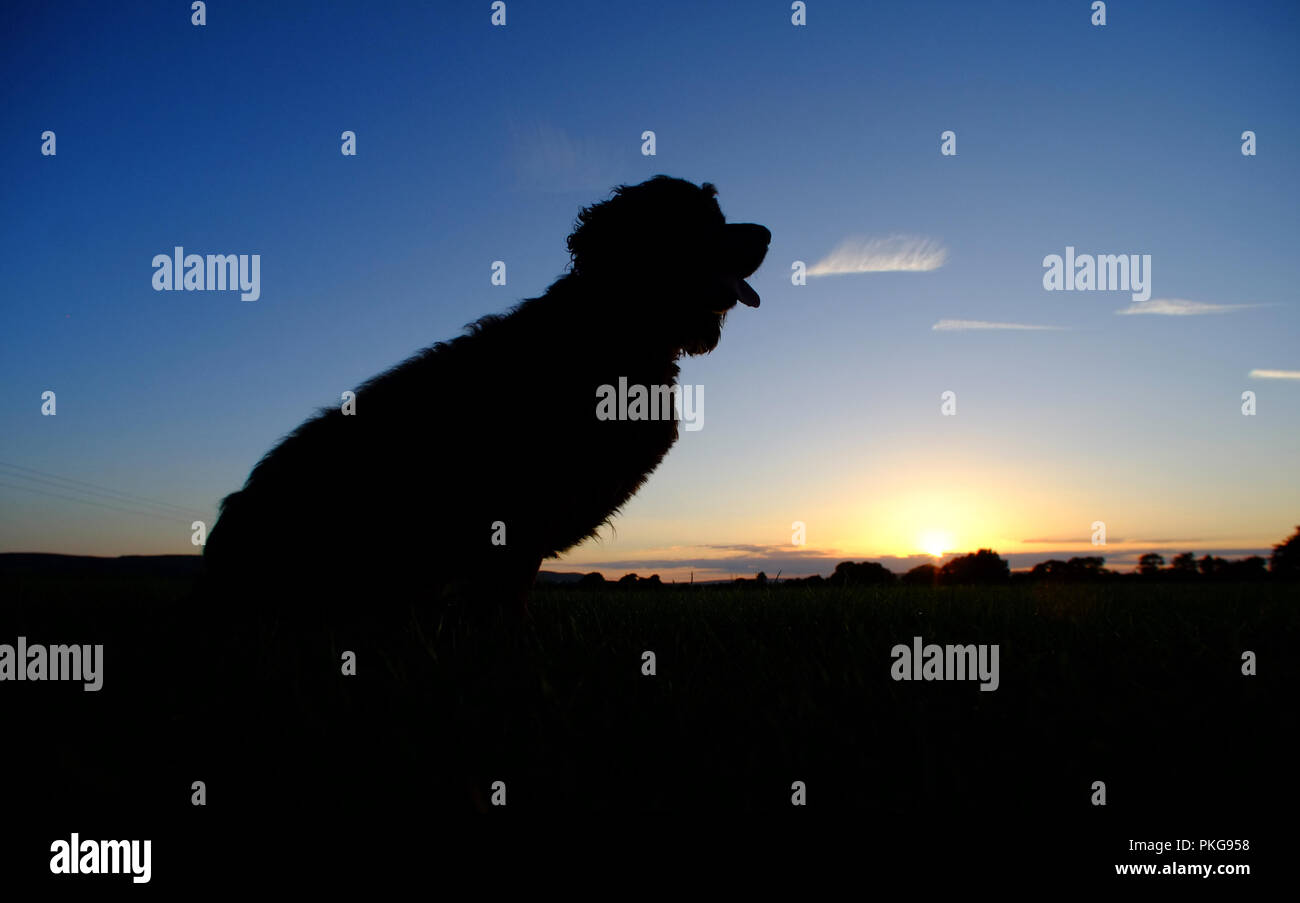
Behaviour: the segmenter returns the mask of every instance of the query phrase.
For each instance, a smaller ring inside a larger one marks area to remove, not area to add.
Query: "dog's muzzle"
[[[756,271],[766,255],[771,239],[771,232],[760,224],[729,224],[723,227],[720,255],[728,274],[728,282],[735,291],[737,299],[748,306],[757,308],[760,303],[759,295],[743,280]]]

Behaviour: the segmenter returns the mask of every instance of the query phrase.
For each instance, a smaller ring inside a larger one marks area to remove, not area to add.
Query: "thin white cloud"
[[[1254,369],[1249,374],[1249,378],[1258,379],[1289,379],[1300,380],[1300,371],[1275,370],[1267,369]]]
[[[1172,298],[1161,298],[1132,303],[1128,308],[1118,310],[1114,313],[1124,315],[1147,314],[1153,315],[1180,316],[1219,314],[1256,306],[1249,304],[1215,304]]]
[[[943,265],[947,257],[947,249],[932,239],[909,236],[891,236],[886,238],[848,238],[841,242],[831,253],[815,264],[807,272],[807,276],[878,272],[919,272],[935,270]]]
[[[521,189],[549,192],[594,192],[607,191],[617,183],[616,155],[606,146],[594,139],[572,135],[563,129],[546,123],[514,128],[512,152],[517,185]]]
[[[955,319],[943,319],[931,326],[933,331],[997,330],[1055,331],[1063,329],[1063,327],[1054,326]]]

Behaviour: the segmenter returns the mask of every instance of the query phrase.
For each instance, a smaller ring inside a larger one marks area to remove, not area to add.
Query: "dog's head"
[[[640,184],[615,188],[611,199],[584,209],[568,242],[574,275],[609,288],[611,304],[626,305],[622,311],[633,324],[640,322],[644,332],[662,335],[683,354],[703,354],[716,347],[726,313],[739,302],[758,308],[759,296],[744,280],[756,270],[764,258],[772,235],[765,227],[753,224],[728,224],[716,200],[716,189],[709,182],[699,186],[684,180],[661,175]]]

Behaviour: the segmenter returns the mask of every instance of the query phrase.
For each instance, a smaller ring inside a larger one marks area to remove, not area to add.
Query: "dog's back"
[[[358,388],[354,416],[327,408],[299,427],[257,464],[243,489],[228,496],[205,549],[209,572],[228,586],[274,587],[280,592],[338,590],[351,580],[388,594],[409,590],[425,599],[457,581],[483,581],[525,590],[541,561],[587,538],[638,489],[678,437],[676,420],[604,421],[596,419],[597,389],[623,378],[651,385],[672,384],[678,368],[670,362],[638,359],[603,344],[592,345],[554,291],[524,304],[513,315],[484,318],[470,334],[431,348]]]

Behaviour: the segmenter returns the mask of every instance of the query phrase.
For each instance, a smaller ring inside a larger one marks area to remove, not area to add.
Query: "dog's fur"
[[[472,587],[506,605],[524,601],[542,562],[592,536],[641,486],[678,437],[676,420],[601,420],[596,417],[597,391],[601,385],[671,385],[677,377],[679,356],[708,353],[718,343],[726,311],[739,300],[756,307],[759,299],[742,280],[760,266],[771,234],[759,225],[726,225],[712,188],[660,175],[639,185],[618,187],[610,199],[583,210],[568,243],[572,267],[540,297],[523,301],[508,313],[485,316],[454,340],[432,346],[358,388],[354,417],[328,407],[303,424],[258,462],[242,489],[226,497],[204,550],[209,572],[227,589],[281,587],[284,593],[346,592],[356,605],[426,600],[452,588]],[[506,545],[493,545],[493,523],[504,522]]]

